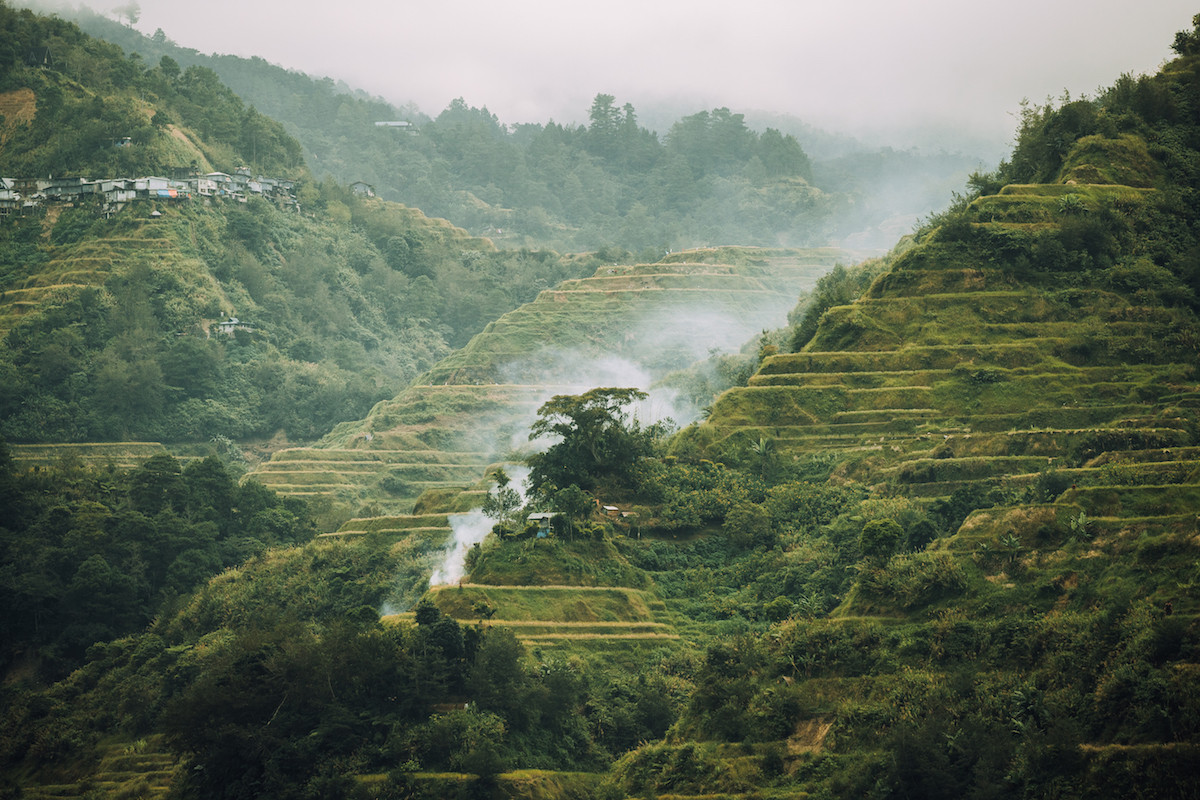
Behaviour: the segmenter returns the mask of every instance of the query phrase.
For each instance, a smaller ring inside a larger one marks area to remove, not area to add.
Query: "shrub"
[[[927,605],[937,600],[960,593],[967,585],[967,577],[963,568],[952,554],[943,552],[922,552],[895,556],[884,567],[866,572],[862,582],[864,590],[878,599],[892,602],[900,608],[909,609]]]

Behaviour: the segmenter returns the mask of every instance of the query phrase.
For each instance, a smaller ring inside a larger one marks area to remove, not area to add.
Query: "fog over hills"
[[[182,45],[203,51],[262,57],[291,69],[341,80],[400,105],[414,101],[425,113],[435,113],[457,96],[472,105],[487,105],[506,124],[543,121],[579,122],[593,94],[608,91],[639,106],[728,107],[794,115],[813,124],[904,147],[917,144],[911,133],[927,127],[951,131],[962,141],[985,139],[995,148],[1007,145],[1020,99],[1092,92],[1122,71],[1153,72],[1169,54],[1165,45],[1174,31],[1186,26],[1195,8],[1184,0],[1161,0],[1148,4],[1067,0],[1050,5],[1022,0],[987,9],[941,0],[913,6],[870,0],[834,4],[755,0],[737,5],[709,2],[608,3],[602,9],[572,10],[546,0],[523,0],[500,4],[467,0],[438,4],[387,3],[380,0],[350,0],[339,5],[221,0],[201,4],[141,0],[133,25],[148,35],[159,28]],[[129,22],[128,3],[100,0],[93,7]]]

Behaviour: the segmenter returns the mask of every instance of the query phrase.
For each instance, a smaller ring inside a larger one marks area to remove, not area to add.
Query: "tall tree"
[[[537,419],[531,427],[530,438],[557,437],[559,441],[529,459],[532,469],[530,484],[535,491],[551,495],[555,490],[575,484],[584,489],[592,489],[602,480],[624,481],[637,460],[652,453],[654,440],[659,432],[658,424],[644,428],[626,409],[631,403],[647,398],[647,393],[634,388],[595,388],[581,395],[557,395],[540,407]]]

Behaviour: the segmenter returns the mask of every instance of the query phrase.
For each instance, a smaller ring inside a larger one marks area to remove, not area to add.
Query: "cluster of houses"
[[[249,169],[241,168],[232,174],[214,172],[203,175],[195,174],[179,179],[156,177],[98,179],[72,178],[23,179],[0,178],[0,216],[16,213],[30,213],[47,204],[99,203],[105,216],[116,213],[132,202],[148,200],[175,201],[219,198],[246,203],[249,197],[257,196],[271,201],[286,209],[299,210],[293,181],[252,175]]]

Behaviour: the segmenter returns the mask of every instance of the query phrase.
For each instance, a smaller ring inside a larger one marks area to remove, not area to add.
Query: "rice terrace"
[[[1024,23],[1029,66],[981,58],[1012,21],[921,10],[866,3],[855,14],[759,4],[733,15],[698,6],[548,16],[519,3],[460,14],[351,0],[333,16],[257,3],[213,35],[208,10],[149,0],[101,11],[0,0],[0,700],[0,798],[675,800],[1200,797],[1200,203],[1200,19],[1173,6],[1098,10],[1069,0]],[[1004,152],[995,146],[996,87],[1097,68],[1106,86],[1018,107]],[[452,78],[457,95],[435,116],[392,94],[440,92]],[[561,104],[593,80],[612,80],[638,102],[599,92],[573,110]],[[911,77],[921,54],[956,66],[931,83]],[[800,68],[839,41],[838,70]],[[616,18],[653,36],[654,47],[606,24]]]

